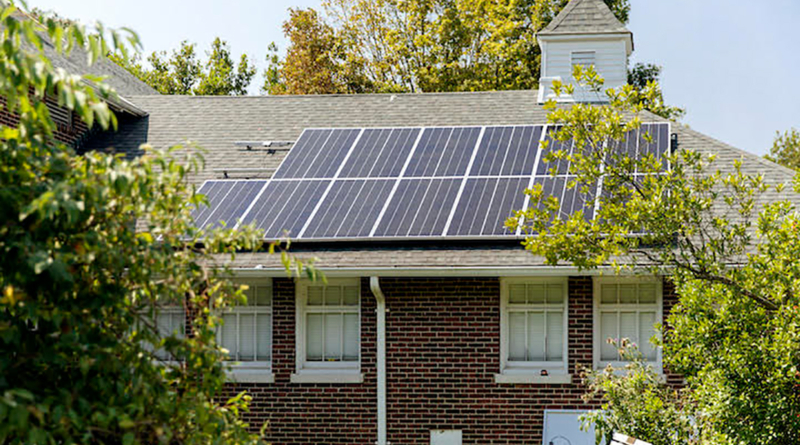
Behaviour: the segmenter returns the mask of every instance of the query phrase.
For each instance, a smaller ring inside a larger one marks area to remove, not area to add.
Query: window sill
[[[290,382],[299,384],[306,383],[339,383],[344,384],[363,383],[363,374],[357,370],[303,370],[296,373],[291,374],[290,378]]]
[[[572,384],[572,375],[568,374],[553,374],[546,376],[530,373],[502,373],[500,374],[495,374],[495,383],[500,384]]]
[[[239,383],[274,383],[274,375],[270,368],[242,368],[234,366],[227,371],[227,376],[232,382]]]

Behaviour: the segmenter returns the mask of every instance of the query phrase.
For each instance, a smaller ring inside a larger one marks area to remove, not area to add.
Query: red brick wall
[[[544,409],[585,409],[590,407],[580,399],[585,389],[579,384],[580,366],[592,366],[593,285],[591,277],[570,277],[569,282],[569,361],[574,383],[569,385],[495,384],[493,375],[499,371],[500,323],[500,291],[498,278],[469,278],[381,279],[387,303],[388,436],[392,444],[428,444],[431,429],[462,429],[464,444],[509,443],[541,443]],[[362,368],[365,378],[363,384],[291,384],[289,380],[295,365],[295,322],[294,286],[291,280],[276,279],[274,283],[274,343],[273,350],[274,384],[231,384],[231,392],[247,389],[253,397],[252,411],[246,416],[255,430],[265,421],[270,422],[267,439],[274,444],[373,444],[376,438],[375,303],[366,279],[362,279]],[[672,287],[665,283],[665,310],[673,305]],[[680,382],[680,378],[671,377],[670,381]]]

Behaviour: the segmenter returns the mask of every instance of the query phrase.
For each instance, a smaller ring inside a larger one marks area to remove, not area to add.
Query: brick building
[[[232,97],[163,96],[118,88],[133,112],[123,113],[118,132],[89,135],[81,149],[114,149],[135,156],[142,143],[164,148],[190,139],[206,149],[207,170],[193,179],[209,197],[213,208],[196,211],[198,225],[249,220],[276,237],[286,228],[295,240],[293,254],[313,258],[329,278],[327,285],[288,279],[279,259],[264,253],[241,253],[232,265],[236,278],[250,286],[249,305],[225,313],[219,340],[231,353],[232,392],[245,389],[253,396],[252,411],[246,414],[255,429],[267,420],[269,441],[276,444],[540,444],[590,444],[593,436],[578,429],[577,414],[595,406],[582,400],[581,369],[620,362],[605,338],[629,337],[641,345],[646,356],[671,384],[682,380],[663,369],[661,353],[647,342],[677,299],[668,280],[643,277],[609,277],[564,266],[552,267],[520,248],[520,235],[505,232],[502,223],[512,210],[525,206],[520,187],[544,179],[538,141],[550,134],[543,103],[554,79],[569,80],[573,64],[594,65],[612,88],[623,84],[634,37],[599,0],[573,0],[538,37],[543,53],[541,90],[463,93]],[[723,169],[741,160],[745,173],[766,173],[770,183],[786,183],[793,172],[654,115],[646,115],[647,124],[659,134],[657,148],[674,147],[716,154]],[[182,312],[163,313],[159,322],[168,330],[183,324]],[[602,101],[602,95],[578,91],[560,102]],[[570,211],[588,206],[593,199],[574,195]],[[496,172],[490,153],[504,153]],[[485,167],[489,173],[471,175],[471,169]]]

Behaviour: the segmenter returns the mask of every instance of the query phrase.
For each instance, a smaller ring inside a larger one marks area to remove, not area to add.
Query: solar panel
[[[199,190],[208,197],[210,207],[195,208],[193,216],[198,227],[216,227],[221,220],[230,225],[238,220],[264,230],[267,239],[288,235],[300,240],[458,239],[520,237],[521,232],[514,233],[505,228],[505,222],[517,210],[525,210],[530,202],[522,190],[541,184],[545,196],[556,196],[560,201],[559,217],[567,217],[581,211],[587,220],[594,218],[597,195],[602,192],[602,183],[583,190],[566,186],[575,179],[567,160],[544,161],[547,154],[556,150],[573,151],[573,143],[553,140],[557,126],[426,127],[347,129],[305,129],[270,181],[208,181]],[[670,144],[668,123],[645,124],[611,149],[634,156],[652,155],[664,159]],[[541,140],[550,140],[548,149],[539,149]],[[652,135],[652,142],[646,141],[645,134]]]
[[[344,161],[351,148],[362,130],[355,129],[323,130],[311,129],[304,132],[295,144],[290,153],[281,164],[273,176],[274,179],[295,178],[332,178]]]
[[[300,237],[313,239],[324,238],[351,238],[368,237],[375,223],[394,184],[394,180],[342,180],[334,183],[325,199],[321,201],[318,209],[310,219],[307,228],[300,233]]]
[[[202,205],[195,209],[192,214],[196,227],[203,229],[212,229],[221,226],[223,222],[228,227],[233,227],[244,214],[261,189],[266,185],[267,181],[262,180],[258,181],[240,180],[242,181],[207,181],[198,192],[206,195],[209,202],[208,206]]]
[[[447,235],[460,237],[477,236],[496,236],[513,234],[504,227],[506,219],[512,216],[514,211],[522,209],[527,197],[522,193],[530,181],[530,177],[519,177],[515,178],[473,178],[467,179],[465,188],[459,203],[456,207]]]
[[[390,177],[397,177],[401,172],[407,158],[421,130],[420,128],[400,128],[398,129],[366,129],[353,150],[352,154],[340,173],[339,177],[356,178]]]
[[[523,127],[487,127],[477,152],[474,164],[470,173],[473,176],[503,176],[530,175],[533,169],[541,137],[542,126],[525,126]]]
[[[404,177],[428,177],[461,176],[466,173],[478,137],[481,131],[481,127],[445,127],[443,128],[426,128],[415,151],[411,157]]]
[[[243,225],[252,224],[265,231],[265,237],[269,239],[279,238],[287,234],[291,237],[297,237],[306,221],[311,214],[316,204],[320,199],[331,182],[330,180],[311,180],[307,181],[270,181],[242,222]]]
[[[443,232],[448,219],[451,208],[461,184],[461,179],[443,178],[433,178],[429,179],[407,179],[401,180],[392,199],[388,204],[386,210],[372,235],[376,237],[425,237],[440,236]]]

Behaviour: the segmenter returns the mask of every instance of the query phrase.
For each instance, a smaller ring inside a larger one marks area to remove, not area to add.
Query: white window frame
[[[295,331],[296,343],[295,353],[296,357],[296,370],[291,377],[291,383],[363,383],[363,375],[361,371],[361,315],[362,297],[360,278],[328,278],[326,286],[354,286],[358,288],[359,296],[359,303],[356,311],[358,323],[358,359],[354,361],[337,361],[333,362],[319,361],[306,361],[306,334],[307,330],[306,323],[308,292],[309,287],[324,285],[319,282],[313,282],[303,279],[296,281],[296,327]],[[331,312],[341,312],[344,306],[337,306],[330,309]],[[314,312],[326,312],[326,310],[315,309]]]
[[[620,312],[636,312],[655,309],[656,315],[656,324],[663,323],[663,279],[654,277],[595,277],[593,284],[593,360],[595,369],[602,369],[609,365],[615,368],[622,368],[630,362],[624,361],[607,361],[601,360],[601,349],[606,340],[602,338],[601,319],[601,310],[606,308]],[[656,302],[648,304],[615,304],[601,303],[601,294],[602,284],[638,284],[647,283],[656,285]],[[662,348],[656,348],[656,360],[646,362],[659,374],[663,374],[662,355]],[[646,340],[640,338],[640,342]]]
[[[572,379],[569,373],[569,286],[567,277],[516,277],[512,278],[500,278],[500,373],[495,375],[495,383],[571,383]],[[526,304],[524,308],[535,310],[561,309],[563,313],[563,319],[562,360],[558,362],[546,362],[531,361],[521,362],[508,360],[510,337],[509,314],[511,310],[509,301],[510,287],[516,284],[558,284],[563,286],[564,294],[564,300],[562,304]]]
[[[235,285],[246,285],[250,287],[261,286],[270,288],[271,300],[269,308],[271,333],[270,338],[269,352],[270,361],[248,361],[226,360],[225,363],[229,366],[228,375],[231,380],[241,383],[274,383],[274,376],[272,368],[272,362],[274,351],[274,295],[272,283],[272,278],[230,278]],[[265,312],[264,306],[251,306],[228,307],[221,311],[217,311],[217,316],[222,317],[223,313],[248,313]],[[217,341],[221,346],[222,329],[220,325],[217,332]],[[257,343],[254,343],[254,347],[257,351]]]

